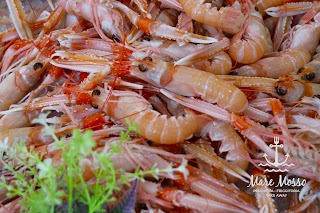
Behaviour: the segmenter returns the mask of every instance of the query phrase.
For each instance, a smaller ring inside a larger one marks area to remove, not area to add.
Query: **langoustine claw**
[[[269,186],[261,185],[263,186],[258,185],[254,185],[255,193],[257,200],[258,205],[260,212],[276,213],[277,211],[274,201],[272,198],[270,190],[268,187]],[[256,169],[255,168],[252,172],[254,178],[260,181],[267,181],[267,178],[265,174],[263,174],[263,172]]]
[[[311,2],[300,2],[296,3],[286,3],[280,6],[275,7],[271,7],[265,10],[266,13],[271,16],[276,17],[287,16],[291,16],[296,15],[303,14],[309,10],[311,7],[312,9],[313,3]]]
[[[189,42],[198,43],[212,43],[217,41],[217,39],[209,37],[199,35],[187,32],[171,26],[154,21],[148,18],[143,18],[133,11],[126,6],[119,2],[112,2],[113,6],[126,14],[132,23],[145,33],[164,38]]]
[[[11,19],[12,19],[19,36],[22,39],[30,40],[33,39],[32,31],[31,30],[27,21],[26,20],[26,15],[21,2],[20,0],[6,0],[10,13]]]

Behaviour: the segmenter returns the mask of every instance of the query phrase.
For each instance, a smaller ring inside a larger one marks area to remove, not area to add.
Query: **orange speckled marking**
[[[63,93],[66,94],[70,95],[77,87],[76,85],[71,85],[73,86],[63,87]]]
[[[177,189],[175,188],[168,187],[164,188],[161,192],[158,193],[160,198],[166,201],[172,202],[174,200],[176,192],[177,192]]]
[[[96,130],[101,129],[102,129],[102,125],[106,123],[105,119],[104,118],[104,113],[100,112],[98,112],[84,118],[83,123],[83,127],[84,129],[91,128]]]
[[[81,93],[77,95],[76,99],[76,103],[79,104],[90,104],[92,102],[92,98],[91,97],[88,93]]]
[[[59,67],[53,66],[52,66],[51,70],[48,72],[56,79],[61,76],[64,70],[62,70],[64,69]]]
[[[306,83],[303,83],[304,89],[305,89],[304,94],[304,95],[308,97],[312,97],[314,94],[313,88],[310,84]]]
[[[231,117],[232,124],[237,130],[242,131],[249,129],[251,126],[250,124],[241,117],[235,114],[232,114]]]
[[[136,24],[139,29],[148,34],[150,34],[150,26],[154,21],[150,19],[146,18],[138,18],[137,22]]]
[[[14,49],[17,49],[15,50],[22,48],[22,47],[26,46],[26,45],[31,43],[31,41],[25,40],[19,40],[17,41],[12,45]]]
[[[80,78],[81,83],[83,81],[88,77],[89,73],[83,72],[81,72],[79,76]]]
[[[283,111],[283,107],[280,101],[276,100],[270,100],[270,104],[272,109],[273,114],[276,115],[282,112]]]

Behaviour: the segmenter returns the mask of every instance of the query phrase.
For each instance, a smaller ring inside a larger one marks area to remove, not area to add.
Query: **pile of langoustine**
[[[319,212],[320,159],[319,154],[319,119],[320,101],[319,97],[320,61],[317,50],[320,34],[319,22],[320,2],[279,0],[239,1],[218,1],[173,0],[149,1],[139,0],[127,1],[67,0],[49,1],[45,12],[35,9],[27,15],[20,2],[7,0],[7,4],[14,27],[0,34],[1,81],[0,86],[0,141],[8,137],[9,145],[23,140],[29,146],[36,146],[48,156],[54,158],[50,148],[53,138],[43,136],[43,127],[30,122],[44,112],[52,112],[47,122],[55,126],[55,134],[59,137],[72,137],[71,133],[73,128],[92,129],[94,139],[104,145],[126,128],[126,119],[137,125],[141,135],[132,136],[133,141],[122,145],[121,165],[130,172],[137,167],[148,170],[155,164],[165,168],[169,163],[181,163],[183,158],[189,160],[188,169],[190,173],[187,179],[182,176],[175,180],[163,175],[159,182],[151,178],[147,182],[139,184],[137,203],[143,203],[150,212],[175,212],[179,211],[204,212],[276,212],[276,206],[266,184],[253,184],[242,191],[236,186],[250,183],[253,179],[265,181],[279,174],[265,171],[261,165],[271,162],[270,168],[276,169],[283,161],[294,166],[282,166],[287,171],[281,174],[287,178],[295,177],[306,181],[299,192],[290,192],[291,198],[285,208],[290,212]],[[13,205],[10,201],[1,208]],[[273,149],[278,143],[281,148]],[[247,194],[255,188],[255,193]]]

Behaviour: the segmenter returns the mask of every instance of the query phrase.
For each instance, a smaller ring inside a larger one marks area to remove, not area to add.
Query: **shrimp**
[[[188,208],[197,210],[201,212],[216,212],[217,208],[210,206],[215,202],[219,209],[224,206],[228,206],[229,208],[224,210],[228,212],[233,212],[236,207],[236,212],[252,212],[252,213],[257,211],[256,207],[253,205],[254,199],[241,191],[232,187],[226,183],[223,182],[216,179],[211,176],[204,173],[198,169],[188,165],[186,169],[189,173],[188,178],[184,177],[181,173],[177,173],[179,178],[172,180],[179,186],[189,189],[190,193],[185,193],[184,194],[182,190],[178,190],[174,188],[167,188],[164,190],[161,188],[159,184],[154,184],[140,185],[143,191],[149,194],[153,197],[153,200],[155,200],[157,194],[162,199],[169,202],[170,205],[181,206]],[[172,196],[176,193],[182,193],[179,195],[183,196],[181,202],[178,199],[175,203],[176,198],[172,200]],[[184,201],[185,198],[192,199],[190,198],[196,199],[197,202],[194,202],[192,206]],[[144,162],[138,162],[138,165],[140,165]],[[198,194],[197,196],[191,192],[194,192]],[[205,202],[205,205],[200,203]],[[167,193],[165,190],[169,190]],[[152,187],[154,185],[157,187]]]
[[[320,83],[320,56],[319,56],[307,64],[305,65],[297,71],[297,74],[301,80],[308,81],[306,82]]]
[[[194,155],[199,159],[204,162],[205,162],[230,175],[229,179],[232,180],[236,181],[238,178],[246,182],[248,181],[243,177],[245,177],[249,179],[250,177],[243,169],[217,156],[215,152],[209,149],[209,150],[203,147],[206,143],[202,140],[196,142],[202,144],[200,145],[196,145],[187,143],[183,145],[184,149],[186,152]],[[246,163],[245,169],[246,169],[248,165],[248,160]],[[211,145],[207,143],[211,148],[212,149]]]
[[[308,24],[306,24],[302,26],[296,26],[295,30],[296,29],[297,29],[293,34],[292,40],[288,42],[289,44],[289,48],[303,48],[309,52],[312,56],[314,54],[319,42],[320,36],[315,27],[315,26]],[[287,45],[288,45],[286,41],[282,44]]]
[[[39,80],[40,76],[44,73],[45,69],[48,64],[45,59],[43,62],[42,60],[35,59],[27,65],[23,66],[18,70],[8,75],[0,84],[0,111],[9,109],[10,105],[16,103],[22,99],[26,94],[32,90]]]
[[[19,35],[16,29],[17,28],[11,28],[5,31],[0,33],[0,42],[6,42],[13,41],[18,38],[19,38]],[[35,32],[42,27],[45,22],[45,20],[40,20],[33,23],[30,23],[30,28],[32,32]]]
[[[207,3],[203,0],[198,1],[194,0],[179,0],[184,10],[192,19],[201,23],[213,26],[226,32],[231,34],[235,34],[239,32],[244,24],[245,18],[241,12],[239,8],[233,7],[221,7],[218,12],[218,7],[211,7],[211,3]]]
[[[318,84],[302,82],[297,80],[293,76],[285,77],[277,79],[258,77],[231,76],[219,76],[223,79],[232,83],[238,87],[266,93],[285,102],[290,103],[300,101],[303,96],[307,96],[310,97],[318,95],[320,91],[320,88]]]
[[[248,167],[249,163],[249,159],[250,159],[247,146],[242,139],[237,133],[234,128],[230,123],[225,122],[216,120],[213,120],[205,126],[201,131],[201,135],[208,134],[209,138],[213,141],[223,141],[219,149],[220,153],[227,152],[226,159],[245,171]],[[238,179],[228,176],[228,180],[235,181]]]
[[[238,33],[233,36],[231,40],[231,44],[228,52],[231,58],[237,62],[244,64],[250,64],[255,62],[261,58],[268,50],[268,44],[267,39],[269,34],[266,33],[267,28],[264,26],[262,17],[259,12],[256,12],[252,6],[248,4],[248,9],[250,14],[246,24],[245,23],[245,28]]]
[[[297,0],[258,0],[256,4],[255,5],[258,9],[261,14],[264,15],[265,15],[266,11],[265,10],[271,7],[273,7],[281,5],[288,2],[293,2]]]
[[[11,147],[13,145],[12,144],[21,142],[22,141],[28,146],[32,145],[36,146],[43,145],[47,143],[51,143],[55,140],[52,137],[47,135],[45,130],[44,127],[40,126],[35,126],[37,127],[31,127],[17,128],[1,131],[0,132],[0,141],[4,141],[7,137],[8,139],[8,143]]]
[[[299,24],[302,25],[303,25],[309,22],[313,19],[314,19],[314,18],[319,11],[320,13],[320,2],[316,1],[315,1],[313,5],[307,13],[305,13],[305,15],[300,19]]]
[[[24,40],[17,40],[6,50],[3,56],[2,62],[3,62],[1,69],[1,74],[5,73],[8,69],[13,61],[22,58],[33,46],[33,45],[30,41]]]
[[[292,19],[294,18],[290,17],[280,17],[278,20],[274,33],[273,42],[273,49],[274,51],[278,51],[280,47],[284,37],[290,30],[291,29]]]
[[[65,163],[61,160],[62,150],[58,148],[57,148],[55,143],[49,143],[51,144],[47,144],[39,146],[34,149],[34,152],[38,152],[42,154],[43,154],[43,159],[47,158],[51,158],[52,160],[52,164],[60,165]],[[134,169],[139,165],[134,165],[122,155],[115,154],[110,158],[114,163],[114,167],[117,168],[121,168],[125,170],[126,171],[134,171]],[[93,165],[93,160],[92,158],[88,156],[82,160],[83,166],[84,166],[82,176],[83,174],[84,180],[86,180],[87,181],[95,177]],[[96,151],[101,153],[102,152],[106,152],[106,149],[98,148]],[[107,140],[113,141],[111,140],[117,141],[120,139],[118,138],[110,138]]]
[[[217,42],[210,44],[205,45],[203,44],[196,44],[188,43],[180,47],[177,42],[173,41],[154,40],[152,41],[143,41],[141,45],[138,44],[138,48],[144,48],[142,47],[147,46],[151,49],[157,48],[157,53],[162,60],[168,61],[175,60],[175,65],[188,65],[195,64],[195,66],[199,66],[206,70],[210,72],[215,72],[214,69],[216,68],[222,71],[219,72],[225,72],[225,70],[231,70],[232,64],[230,57],[223,51],[229,47],[230,42],[228,38],[224,38]]]
[[[117,2],[112,2],[112,5],[117,9],[126,14],[126,15],[133,24],[138,28],[144,32],[151,35],[158,36],[162,38],[167,38],[172,40],[176,40],[180,41],[198,43],[212,43],[217,41],[217,39],[209,37],[199,35],[180,30],[180,29],[164,24],[152,20],[148,18],[143,18],[129,8],[125,5],[121,3],[116,1]]]
[[[174,9],[178,11],[183,11],[183,9],[181,5],[178,0],[159,0],[159,2],[160,2],[165,6],[169,8]]]
[[[106,70],[109,74],[111,71],[111,64],[105,59],[100,57],[96,57],[88,55],[79,54],[67,52],[62,50],[58,51],[57,51],[51,56],[52,58],[56,57],[60,57],[58,58],[52,59],[50,62],[51,64],[57,67],[66,69],[70,69],[82,72],[101,72]]]
[[[10,16],[12,20],[16,30],[18,34],[21,39],[31,40],[33,39],[33,35],[29,25],[27,21],[26,15],[21,2],[20,0],[6,0],[8,8],[10,12]]]
[[[261,184],[254,184],[253,187],[255,189],[255,193],[258,205],[260,212],[276,213],[277,211],[274,201],[270,192],[270,190],[267,185]],[[266,175],[262,172],[255,168],[252,172],[253,174],[253,178],[258,181],[261,182],[268,182]]]
[[[299,2],[295,3],[286,3],[280,6],[275,7],[271,7],[265,10],[265,12],[269,15],[273,17],[290,16],[292,16],[306,13],[308,10],[312,8],[313,4],[312,2]]]
[[[319,193],[320,187],[320,183],[316,181],[312,180],[311,180],[309,181],[308,181],[306,185],[302,188],[299,194],[299,199],[300,201],[305,199],[305,197],[313,194],[313,193],[315,194]]]
[[[248,102],[244,93],[239,89],[233,85],[219,78],[213,74],[192,68],[183,66],[174,66],[173,64],[159,60],[157,57],[148,57],[138,64],[138,69],[136,68],[131,70],[131,74],[148,81],[156,85],[164,88],[168,90],[185,96],[200,97],[204,100],[211,103],[216,103],[221,107],[233,112],[242,112],[247,108]]]
[[[13,112],[9,114],[4,115],[0,120],[0,132],[3,131],[10,129],[23,127],[27,127],[31,125],[31,121],[35,118],[40,114],[40,111],[21,111],[19,112]]]
[[[100,96],[94,96],[93,100],[98,106],[102,110],[112,117],[121,121],[125,126],[127,124],[124,119],[129,119],[131,123],[137,123],[137,128],[141,131],[141,135],[147,139],[157,143],[166,144],[173,144],[181,142],[190,137],[194,134],[199,131],[207,119],[200,116],[188,110],[184,116],[174,117],[175,116],[169,118],[165,115],[163,115],[152,109],[151,105],[141,96],[133,92],[125,92],[125,95],[114,95],[115,91],[113,91],[113,94],[104,107],[108,94],[100,90]]]
[[[319,84],[310,83],[306,83],[292,80],[289,78],[290,79],[285,79],[283,80],[279,79],[275,85],[274,89],[275,89],[276,94],[272,93],[274,96],[284,101],[289,103],[292,102],[296,102],[301,100],[304,96],[309,97],[311,97],[316,96],[320,94],[320,89]]]
[[[59,0],[58,2],[61,7],[67,12],[75,15],[80,16],[94,24],[95,28],[102,39],[112,41],[108,38],[114,39],[118,41],[122,41],[123,29],[123,19],[118,11],[107,7],[99,3],[95,0],[84,0],[80,1],[68,0]],[[103,34],[105,33],[108,37]]]
[[[195,68],[201,70],[212,73],[216,75],[221,75],[229,73],[232,68],[232,62],[230,57],[226,52],[222,51],[220,51],[220,52],[216,54],[211,58],[207,60],[202,60],[193,64]]]
[[[180,190],[172,188],[163,188],[158,194],[160,195],[161,199],[162,199],[171,203],[175,205],[175,206],[182,207],[190,209],[195,210],[198,212],[223,212],[242,213],[247,212],[226,204],[222,203],[206,198],[204,198],[198,195]]]
[[[264,139],[260,136],[258,132],[262,131],[256,123],[252,122],[248,119],[245,119],[237,115],[233,114],[231,116],[231,123],[237,130],[241,132],[241,134],[249,139],[260,149],[269,156],[275,156],[274,150],[269,147],[266,143]],[[290,173],[295,174],[310,179],[319,180],[319,163],[314,160],[310,166],[310,161],[306,161],[300,157],[294,158],[290,158],[287,162],[288,164],[292,163],[296,166],[292,167],[285,167]],[[282,160],[286,158],[284,154],[278,153],[279,160]],[[263,135],[270,134],[269,132]]]
[[[243,66],[237,69],[231,70],[232,74],[244,76],[261,77],[277,78],[291,74],[299,69],[309,62],[311,59],[310,53],[306,50],[301,48],[293,48],[282,51],[279,56],[265,58],[261,59],[254,63],[249,65]]]
[[[320,13],[316,13],[318,14],[314,14],[313,19],[306,23],[299,24],[293,27],[290,37],[285,41],[284,41],[282,45],[284,49],[287,48],[303,48],[309,51],[310,54],[313,55],[316,49],[319,42],[320,36],[320,22],[319,17],[320,19]],[[313,9],[308,10],[312,12]]]
[[[253,198],[239,190],[232,187],[228,184],[218,180],[209,175],[205,174],[205,173],[198,169],[188,165],[187,168],[189,172],[189,175],[187,179],[180,174],[180,178],[174,181],[179,185],[190,188],[190,189],[198,194],[213,200],[219,201],[219,202],[228,204],[230,206],[234,206],[240,209],[244,209],[250,212],[255,212],[256,208],[252,204],[256,203]]]
[[[52,30],[59,22],[65,14],[65,12],[61,6],[57,6],[50,15],[47,19],[48,20],[44,23],[43,28],[38,37],[39,40],[46,32],[47,32]]]

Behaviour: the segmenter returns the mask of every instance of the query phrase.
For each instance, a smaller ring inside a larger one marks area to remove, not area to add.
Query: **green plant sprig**
[[[121,190],[122,185],[129,185],[130,180],[138,179],[143,182],[146,175],[150,175],[157,179],[160,173],[166,173],[173,177],[174,172],[181,171],[187,178],[188,170],[186,169],[187,161],[183,160],[183,163],[177,168],[172,168],[171,163],[166,169],[160,169],[155,165],[149,170],[143,171],[138,167],[134,173],[128,173],[124,170],[115,168],[111,159],[114,154],[121,154],[121,144],[126,141],[130,141],[130,134],[134,132],[139,132],[136,125],[127,120],[128,128],[127,132],[121,132],[120,139],[117,143],[110,145],[110,150],[106,153],[93,151],[97,144],[92,138],[92,133],[91,129],[83,133],[79,130],[74,130],[72,139],[67,142],[63,139],[59,140],[54,133],[53,127],[48,125],[46,121],[48,114],[41,114],[34,122],[43,125],[46,133],[52,137],[56,146],[61,152],[61,164],[53,164],[51,158],[42,159],[44,155],[34,151],[33,146],[29,150],[24,143],[17,143],[10,147],[8,145],[8,139],[0,143],[0,150],[5,151],[6,155],[0,157],[0,161],[6,169],[12,173],[14,180],[9,182],[2,176],[0,179],[0,189],[4,188],[8,191],[7,196],[11,197],[16,196],[21,196],[22,211],[34,213],[39,212],[55,212],[57,208],[61,207],[63,202],[67,201],[67,209],[69,213],[78,211],[73,207],[79,203],[84,204],[87,208],[89,213],[94,212],[105,212],[104,206],[115,201],[114,192]],[[89,163],[95,177],[89,181],[85,179],[83,174],[86,163]],[[23,170],[16,170],[17,166],[24,168]]]

